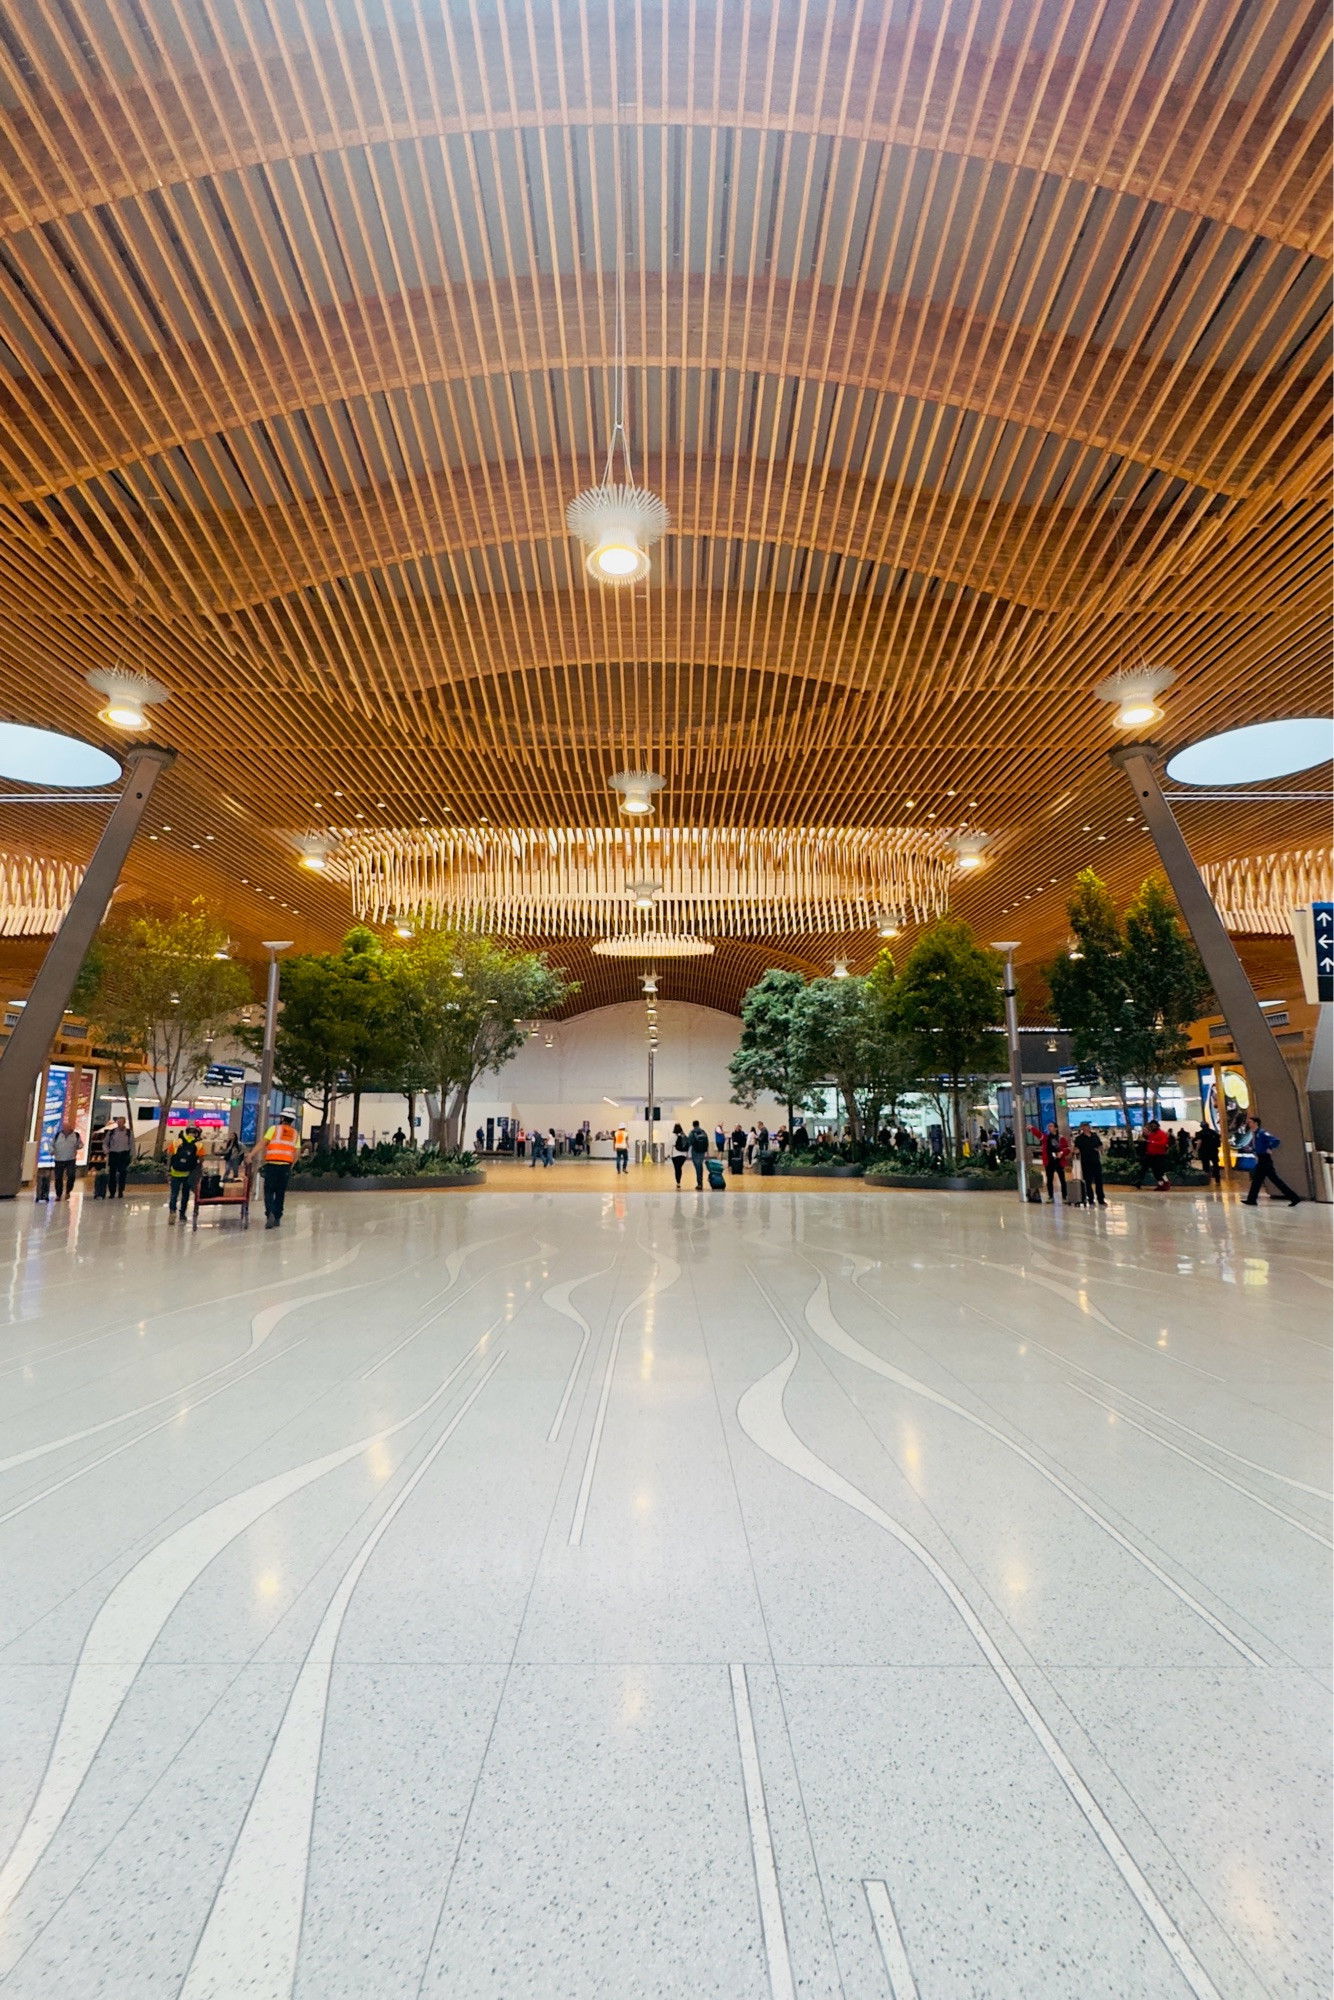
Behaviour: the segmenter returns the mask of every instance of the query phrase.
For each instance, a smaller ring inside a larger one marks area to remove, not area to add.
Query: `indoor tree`
[[[786,1105],[788,1129],[792,1128],[795,1111],[811,1108],[807,1098],[813,1078],[804,1070],[802,1053],[794,1036],[795,1012],[807,984],[804,974],[772,967],[745,993],[741,1008],[742,1029],[739,1044],[729,1063],[733,1103],[751,1107],[760,1095],[767,1095]]]
[[[1124,926],[1126,971],[1131,1007],[1126,1064],[1129,1075],[1140,1086],[1146,1107],[1152,1099],[1155,1106],[1163,1083],[1178,1072],[1189,1059],[1188,1027],[1207,1006],[1211,989],[1202,961],[1181,919],[1164,877],[1153,873],[1143,883],[1125,912]]]
[[[574,987],[539,954],[516,950],[481,936],[447,930],[427,930],[387,955],[402,1007],[407,1060],[431,1093],[431,1143],[445,1150],[462,1150],[470,1092],[482,1073],[498,1071],[527,1039],[527,1022],[558,1007]]]
[[[909,954],[895,988],[894,1011],[898,1026],[908,1038],[919,1077],[941,1079],[950,1105],[954,1159],[962,1158],[965,1138],[963,1096],[966,1084],[1005,1068],[1004,1042],[998,1031],[1003,1015],[1000,956],[977,943],[970,927],[960,919],[945,916],[920,937]]]
[[[87,1016],[116,1073],[128,1109],[130,1072],[142,1070],[150,1076],[160,1106],[154,1151],[160,1157],[165,1148],[168,1115],[177,1094],[195,1081],[207,1065],[212,1041],[253,997],[247,971],[227,957],[227,936],[200,898],[163,915],[145,911],[117,913],[104,923],[85,960],[75,987],[74,1004]]]
[[[1208,979],[1164,881],[1157,875],[1147,877],[1122,919],[1106,886],[1091,869],[1080,873],[1068,910],[1074,949],[1045,968],[1057,1019],[1070,1030],[1076,1063],[1120,1098],[1127,1129],[1132,1125],[1127,1086],[1132,1081],[1142,1089],[1146,1106],[1188,1057],[1186,1029],[1208,1003]]]

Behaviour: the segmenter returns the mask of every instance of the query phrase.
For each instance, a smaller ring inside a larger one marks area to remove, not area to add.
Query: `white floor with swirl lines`
[[[554,1176],[529,1191],[293,1199],[283,1231],[169,1231],[158,1202],[0,1205],[0,1995],[5,2000],[529,2000],[1172,2000],[1327,1999],[1330,1956],[1331,1357],[1327,1212],[1114,1193],[1105,1214],[1023,1209],[1007,1197],[590,1188]]]

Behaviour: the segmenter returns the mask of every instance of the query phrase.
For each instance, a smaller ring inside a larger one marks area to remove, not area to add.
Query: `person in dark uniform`
[[[1251,1144],[1255,1162],[1251,1177],[1251,1187],[1243,1205],[1257,1206],[1260,1189],[1266,1181],[1271,1182],[1276,1193],[1286,1199],[1292,1207],[1300,1204],[1302,1198],[1281,1179],[1276,1170],[1273,1156],[1279,1144],[1278,1139],[1264,1128],[1258,1115],[1251,1113],[1248,1120],[1251,1131]]]
[[[1196,1151],[1200,1168],[1215,1185],[1221,1185],[1221,1167],[1220,1162],[1221,1136],[1217,1128],[1202,1122],[1196,1140]]]
[[[1073,1141],[1074,1149],[1078,1157],[1083,1188],[1083,1205],[1106,1206],[1102,1164],[1102,1142],[1096,1132],[1086,1120],[1079,1126]]]

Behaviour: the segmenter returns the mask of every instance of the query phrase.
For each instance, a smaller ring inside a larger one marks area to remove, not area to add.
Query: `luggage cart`
[[[196,1175],[193,1191],[192,1210],[192,1229],[197,1231],[201,1208],[213,1211],[217,1220],[225,1220],[228,1212],[235,1213],[244,1229],[248,1227],[253,1171],[248,1161],[243,1164],[240,1177],[237,1181],[229,1182],[219,1176],[202,1173]],[[205,1180],[216,1183],[216,1191],[205,1193],[203,1189]]]

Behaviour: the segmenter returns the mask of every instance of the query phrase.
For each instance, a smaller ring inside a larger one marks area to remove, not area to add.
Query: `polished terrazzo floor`
[[[0,1208],[6,1320],[0,1350],[0,1991],[6,2000],[284,2000],[575,1999],[1172,2000],[1329,1993],[1330,1285],[1327,1212],[1187,1197],[1114,1197],[1105,1215],[1026,1209],[1000,1196],[566,1191],[557,1177],[516,1193],[294,1198],[282,1232],[169,1229],[156,1202]]]

